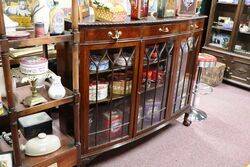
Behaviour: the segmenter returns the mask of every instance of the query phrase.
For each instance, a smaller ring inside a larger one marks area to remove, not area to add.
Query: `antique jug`
[[[66,91],[64,87],[61,82],[61,77],[59,76],[54,76],[52,79],[52,84],[49,89],[48,92],[49,97],[52,99],[60,99],[64,97],[66,93]]]

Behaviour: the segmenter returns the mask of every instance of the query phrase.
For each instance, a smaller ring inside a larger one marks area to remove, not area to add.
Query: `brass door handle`
[[[169,32],[169,28],[167,27],[163,28],[159,28],[160,33],[161,32],[168,33]]]
[[[122,32],[117,30],[116,29],[114,37],[113,34],[110,30],[108,33],[108,36],[114,40],[116,41],[119,40],[119,39],[122,34]]]

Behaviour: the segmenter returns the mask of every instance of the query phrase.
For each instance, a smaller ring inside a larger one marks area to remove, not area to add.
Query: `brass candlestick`
[[[31,89],[32,95],[27,97],[23,100],[23,104],[26,106],[30,106],[28,107],[32,106],[47,102],[47,100],[39,93],[38,92],[36,87],[36,83],[37,79],[30,81],[31,87]]]

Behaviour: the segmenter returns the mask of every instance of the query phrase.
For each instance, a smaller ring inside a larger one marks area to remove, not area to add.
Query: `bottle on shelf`
[[[38,0],[38,1],[35,7],[34,8],[34,15],[33,17],[34,23],[39,23],[39,22],[44,24],[44,30],[45,34],[47,34],[49,29],[49,21],[50,15],[49,17],[50,10],[46,2],[46,0]]]
[[[55,6],[51,9],[50,14],[50,26],[49,31],[50,29],[50,35],[59,35],[63,33],[64,31],[64,11],[60,8],[58,4],[59,4],[59,2],[55,0],[54,2]]]

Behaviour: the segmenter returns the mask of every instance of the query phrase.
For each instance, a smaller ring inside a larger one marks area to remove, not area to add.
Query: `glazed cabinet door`
[[[136,114],[135,133],[139,134],[156,126],[164,122],[165,122],[165,115],[167,107],[167,98],[169,87],[169,80],[171,69],[172,59],[174,44],[174,38],[163,38],[165,39],[150,40],[142,42],[141,50],[140,55],[140,67],[138,77],[138,85]]]
[[[84,153],[93,151],[113,145],[117,142],[117,143],[127,139],[132,136],[132,128],[133,126],[132,121],[134,113],[134,105],[136,88],[139,54],[139,43],[135,42],[123,43],[119,43],[98,45],[84,46],[80,58],[81,62],[80,69],[80,80],[82,99],[82,117],[84,121],[81,123],[83,132]],[[88,129],[84,128],[88,126]]]
[[[196,71],[195,67],[196,67],[197,54],[199,53],[199,44],[201,33],[196,33],[187,36],[183,36],[178,39],[178,46],[177,53],[175,59],[175,64],[172,83],[173,81],[173,92],[171,97],[172,103],[172,110],[171,117],[175,116],[176,115],[185,109],[189,106],[190,106],[190,99],[192,92],[192,90],[193,84],[192,79],[196,77],[194,76]]]

